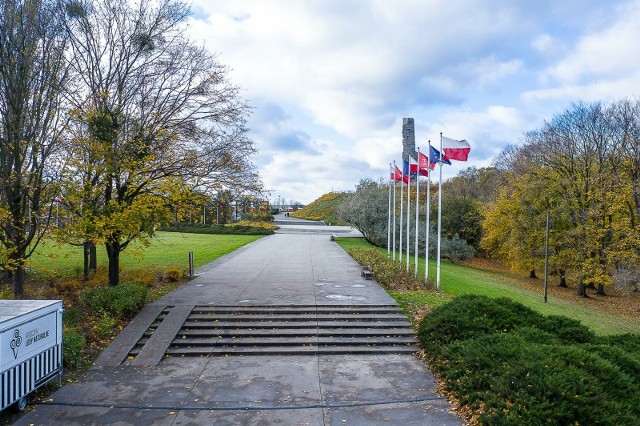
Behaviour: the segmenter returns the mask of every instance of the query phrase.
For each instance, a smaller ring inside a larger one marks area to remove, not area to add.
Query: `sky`
[[[448,179],[468,167],[487,167],[496,162],[504,146],[521,143],[525,132],[537,129],[576,102],[608,102],[640,96],[640,0],[391,0],[193,0],[188,32],[193,40],[206,46],[229,71],[229,77],[252,108],[249,135],[258,151],[252,159],[274,204],[280,199],[308,204],[327,192],[353,190],[362,178],[388,179],[390,161],[401,162],[403,117],[415,118],[416,147],[426,147],[429,140],[437,146],[441,132],[448,138],[465,139],[471,144],[470,160],[443,167],[443,179]]]

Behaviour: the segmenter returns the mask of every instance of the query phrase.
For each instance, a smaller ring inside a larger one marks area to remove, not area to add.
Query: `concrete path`
[[[415,355],[316,355],[167,357],[163,354],[194,306],[311,306],[395,305],[394,301],[373,281],[364,280],[360,275],[360,268],[329,236],[337,232],[356,235],[351,229],[294,223],[284,225],[279,233],[261,239],[199,270],[199,277],[144,309],[136,318],[100,356],[93,367],[75,383],[68,384],[53,394],[49,402],[39,405],[15,423],[21,425],[41,424],[194,425],[460,425],[462,420],[449,412],[450,407],[446,400],[435,394],[433,376]],[[130,355],[131,350],[159,316],[164,318],[133,359]]]

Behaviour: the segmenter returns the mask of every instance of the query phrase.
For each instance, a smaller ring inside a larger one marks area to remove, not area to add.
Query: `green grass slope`
[[[336,217],[335,210],[344,200],[348,195],[348,193],[338,192],[325,194],[303,208],[291,213],[291,216],[302,219],[323,221],[326,223],[337,224],[341,224]]]
[[[549,298],[548,302],[544,303],[542,291],[538,293],[511,284],[511,278],[505,273],[472,268],[447,262],[441,262],[441,288],[449,297],[434,297],[434,293],[429,291],[394,291],[390,293],[398,302],[403,307],[409,304],[417,304],[426,303],[432,306],[444,303],[453,297],[468,294],[482,295],[494,298],[506,297],[521,303],[530,308],[545,315],[562,315],[579,321],[599,335],[605,335],[625,333],[640,333],[640,324],[637,320],[605,311],[592,306],[590,300],[570,300],[559,298]],[[360,238],[337,238],[336,241],[347,251],[351,247],[376,248]],[[432,282],[436,282],[436,260],[429,260],[429,277]],[[419,258],[419,276],[424,276],[425,267],[424,258]],[[386,249],[382,248],[377,249],[386,254]]]

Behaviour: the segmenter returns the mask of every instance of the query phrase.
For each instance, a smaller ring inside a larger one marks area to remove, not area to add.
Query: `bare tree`
[[[100,203],[92,209],[100,219],[95,221],[96,236],[91,237],[105,244],[109,261],[109,281],[112,286],[119,283],[119,254],[134,240],[152,235],[154,227],[170,218],[170,206],[182,187],[199,186],[204,182],[233,180],[249,164],[246,159],[253,151],[253,144],[246,136],[246,117],[250,109],[238,96],[238,88],[229,83],[226,77],[227,69],[202,47],[198,47],[185,37],[184,30],[189,8],[179,0],[141,0],[135,3],[125,0],[72,0],[67,5],[67,23],[72,55],[72,65],[79,78],[79,87],[73,98],[78,120],[85,125],[87,137],[83,148],[103,154],[96,185],[91,188],[100,194],[89,198]]]
[[[65,55],[66,37],[61,25],[60,5],[57,1],[0,0],[0,223],[0,241],[6,252],[4,268],[12,273],[14,297],[24,298],[25,265],[46,230],[50,218],[51,204],[55,191],[51,191],[55,172],[51,162],[63,137],[65,114],[62,96],[67,80]]]

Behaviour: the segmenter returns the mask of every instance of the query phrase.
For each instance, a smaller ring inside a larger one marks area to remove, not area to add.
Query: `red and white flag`
[[[455,140],[442,136],[442,147],[444,160],[448,160],[467,161],[470,150],[470,144],[465,140]]]

